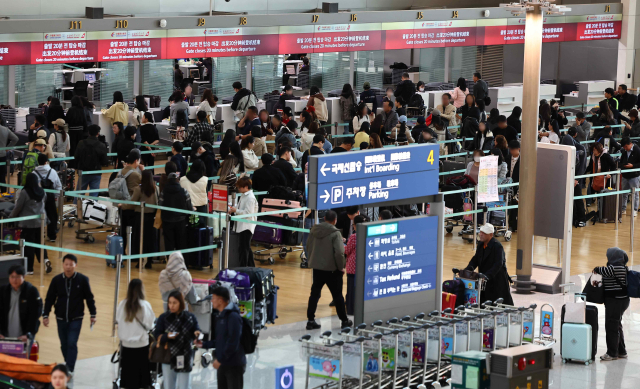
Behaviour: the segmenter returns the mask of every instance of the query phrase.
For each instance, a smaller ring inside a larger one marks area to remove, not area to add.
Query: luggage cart
[[[481,301],[481,293],[485,288],[487,278],[484,274],[466,270],[460,270],[453,267],[452,271],[454,275],[454,279],[459,279],[465,284],[465,301],[460,302],[463,304],[479,304]]]
[[[496,210],[484,212],[485,216],[484,217],[485,222],[491,223],[495,229],[495,236],[502,236],[507,243],[512,239],[512,231],[510,231],[508,224],[508,209],[501,211]],[[506,207],[509,203],[510,197],[510,191],[508,191],[504,194],[500,194],[499,197],[500,200],[495,202],[488,202],[484,204],[488,208]],[[504,212],[504,220],[500,221],[500,213]]]
[[[100,233],[115,233],[120,235],[120,228],[119,224],[113,224],[104,223],[101,225],[97,225],[86,222],[81,216],[77,216],[75,220],[77,224],[76,239],[83,240],[87,243],[95,243],[95,238],[93,235]],[[76,206],[76,215],[83,215],[81,198],[79,198]],[[74,223],[69,220],[69,226],[73,227]],[[118,220],[121,220],[121,215],[119,215]]]
[[[510,347],[518,346],[527,343],[533,343],[533,326],[535,318],[535,309],[537,308],[537,304],[532,304],[528,307],[517,307],[503,304],[504,299],[500,298],[491,304],[491,309],[515,310],[518,312],[510,312],[509,324],[511,329],[509,337]]]
[[[533,337],[534,331],[533,327],[531,330],[531,336],[533,339],[533,344],[540,345],[544,347],[552,347],[557,341],[554,336],[555,330],[554,321],[555,315],[555,311],[553,307],[549,304],[543,304],[540,308],[540,332],[538,337]]]
[[[430,385],[435,388],[440,388],[444,379],[444,375],[449,373],[451,369],[451,360],[447,358],[443,358],[443,351],[442,347],[444,339],[443,334],[443,327],[452,324],[455,319],[447,319],[442,317],[440,312],[436,310],[427,315],[420,313],[414,317],[414,322],[427,326],[424,360],[428,363],[433,350],[435,355],[430,360],[436,365],[429,374],[433,379],[428,382],[426,373],[422,384],[423,386]]]
[[[469,192],[465,192],[463,196],[457,197],[458,193],[447,195],[446,192],[443,192],[445,200],[445,207],[453,209],[453,213],[468,211],[473,208],[473,199],[470,197]],[[473,227],[473,214],[470,220],[464,217],[470,215],[462,215],[464,216],[451,217],[446,219],[445,230],[448,234],[453,232],[454,227],[463,227],[462,231],[458,232],[459,236],[463,236],[463,231]],[[464,209],[466,204],[470,204],[471,208],[466,210]],[[459,189],[463,188],[458,187]]]
[[[324,381],[322,384],[314,387],[324,389],[332,387],[343,388],[343,376],[344,372],[343,359],[344,352],[343,347],[346,341],[331,338],[331,330],[322,334],[320,341],[313,341],[310,334],[302,336],[299,340],[302,344],[302,355],[306,361],[305,389],[310,388],[310,378],[318,378]]]
[[[266,246],[265,248],[256,250],[254,252],[254,259],[262,263],[268,262],[271,265],[275,264],[274,255],[278,255],[280,259],[285,259],[288,253],[300,252],[300,258],[301,262],[305,262],[304,249],[303,245],[275,245],[271,243],[257,241],[253,240],[253,242]],[[304,212],[301,212],[302,216],[300,226],[304,226],[305,221]],[[271,251],[276,247],[278,251]],[[274,222],[270,219],[265,221]],[[289,231],[287,232],[294,233],[293,231]]]

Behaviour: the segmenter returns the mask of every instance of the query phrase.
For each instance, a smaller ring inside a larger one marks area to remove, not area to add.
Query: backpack
[[[627,274],[627,293],[629,297],[634,298],[640,298],[640,272],[628,269]]]
[[[424,101],[421,95],[417,93],[413,95],[408,103],[409,108],[410,107],[417,108],[423,108],[424,106]]]
[[[38,160],[39,152],[34,149],[27,152],[24,159],[23,164],[22,177],[21,181],[21,185],[24,186],[26,182],[26,178],[29,173],[33,172],[36,167],[39,166]]]
[[[463,189],[476,185],[476,183],[471,176],[464,174],[466,175],[461,175],[452,177],[447,180],[446,183],[448,185],[453,185],[458,186]]]
[[[180,127],[188,127],[189,124],[188,113],[186,109],[179,109],[176,113],[176,125]]]
[[[254,353],[257,345],[258,336],[254,334],[251,324],[247,318],[242,317],[242,331],[240,340],[240,344],[243,349],[245,354],[250,354]]]
[[[52,171],[52,169],[50,169],[46,176],[46,177],[43,178],[38,172],[34,170],[34,172],[40,179],[40,183],[42,188],[44,189],[48,189],[53,190],[54,186],[53,182],[49,177]],[[55,195],[52,193],[47,193],[47,200],[49,201],[53,199],[55,199]]]
[[[442,289],[443,292],[450,293],[456,295],[456,302],[458,305],[462,305],[466,303],[465,300],[465,287],[463,281],[459,279],[454,279],[452,280],[448,280],[443,282]]]
[[[257,104],[257,98],[253,92],[249,92],[251,93],[247,96],[243,97],[240,101],[235,112],[236,116],[240,119],[242,119],[246,113],[247,109],[252,106],[256,106]]]
[[[133,172],[133,168],[124,176],[120,171],[114,180],[110,182],[108,187],[109,195],[110,199],[123,200],[129,200],[130,196],[127,185],[126,178]]]

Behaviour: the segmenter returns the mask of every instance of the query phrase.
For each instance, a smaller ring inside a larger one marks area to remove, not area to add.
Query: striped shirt
[[[610,265],[602,267],[597,267],[594,269],[594,273],[602,275],[603,279],[604,292],[606,298],[612,298],[623,299],[628,297],[627,292],[627,267],[618,265]]]

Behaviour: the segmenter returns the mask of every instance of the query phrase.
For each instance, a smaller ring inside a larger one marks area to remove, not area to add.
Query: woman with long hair
[[[253,150],[254,144],[254,138],[250,134],[250,136],[243,138],[240,145],[244,163],[246,173],[251,174],[257,169],[259,165],[259,161]]]
[[[548,126],[551,121],[551,108],[547,101],[543,100],[539,108],[539,114],[542,120],[543,128],[547,128]]]
[[[201,159],[196,159],[185,176],[180,178],[180,184],[190,195],[192,204],[198,212],[207,213],[208,198],[207,197],[207,188],[208,180],[205,163]],[[200,218],[200,225],[205,228],[207,220],[204,218]]]
[[[547,126],[548,131],[540,133],[541,141],[545,143],[558,144],[560,143],[560,137],[559,139],[560,134],[558,122],[556,120],[552,120]],[[543,140],[546,136],[547,140]]]
[[[476,184],[478,181],[480,160],[484,155],[483,150],[473,150],[473,160],[468,163],[466,170],[465,175],[468,175],[474,179]]]
[[[236,170],[235,172],[240,175],[244,175],[246,169],[244,161],[244,157],[241,150],[240,145],[236,142],[235,142],[231,144],[230,149],[230,154],[231,154],[238,159],[238,163],[236,166]]]
[[[463,123],[471,110],[474,110],[475,107],[476,109],[475,98],[473,94],[466,95],[464,102],[465,101],[464,105],[460,108],[460,112],[461,116],[460,118],[460,122]]]
[[[214,95],[211,89],[209,88],[204,90],[201,101],[196,112],[203,111],[207,113],[207,117],[209,124],[213,124],[216,118],[216,114],[217,106],[218,99],[216,95]]]
[[[123,94],[119,91],[115,91],[113,94],[113,102],[111,106],[107,109],[102,111],[102,113],[112,127],[114,122],[121,122],[124,126],[128,126],[129,120],[128,115],[129,109],[128,105],[124,101]]]
[[[519,135],[521,132],[521,120],[522,108],[518,106],[515,106],[512,111],[511,115],[507,118],[507,124],[515,129]]]
[[[361,126],[359,131],[355,134],[354,141],[355,141],[355,145],[359,145],[364,142],[369,143],[370,133],[370,123],[368,122],[363,122]]]
[[[592,116],[592,117],[588,120],[592,122],[593,126],[599,126],[616,125],[617,123],[611,110],[606,99],[599,102],[599,109],[597,113]]]
[[[465,103],[466,96],[469,94],[468,88],[467,87],[465,78],[461,77],[457,80],[457,84],[452,93],[452,102],[454,106],[458,109],[462,107]]]
[[[236,169],[239,162],[237,158],[233,155],[229,154],[222,163],[220,171],[218,175],[220,176],[218,183],[222,185],[226,185],[228,189],[235,188],[235,184],[238,178],[237,179]]]
[[[352,121],[353,117],[352,111],[357,102],[355,94],[352,88],[351,84],[348,83],[343,86],[339,101],[342,112],[342,122],[348,123]]]
[[[496,148],[490,149],[490,154],[498,157],[498,170],[497,179],[498,185],[504,184],[506,182],[512,179],[506,177],[508,168],[501,150]]]
[[[361,130],[362,124],[366,122],[371,123],[375,117],[374,113],[369,113],[369,109],[365,103],[362,103],[356,107],[356,116],[353,117],[352,124],[355,135]]]
[[[70,379],[70,374],[68,369],[66,365],[62,364],[58,364],[52,369],[51,376],[51,388],[56,389],[68,389],[68,383]]]
[[[304,153],[306,151],[310,149],[313,143],[313,138],[318,132],[319,128],[319,124],[315,122],[311,122],[308,132],[303,133],[300,139],[300,151]]]
[[[152,170],[143,170],[141,177],[141,182],[140,186],[135,187],[132,194],[131,201],[139,202],[143,202],[147,205],[158,205],[159,201],[159,194],[154,181]],[[157,240],[157,230],[153,228],[155,217],[157,210],[149,207],[144,207],[144,227],[143,254],[157,252],[158,247]],[[140,242],[140,232],[141,206],[137,205],[135,208],[135,218],[133,227],[132,242]],[[144,268],[148,269],[152,269],[152,262],[150,258],[148,258]],[[139,253],[139,244],[132,245],[132,252]]]
[[[56,158],[69,156],[71,142],[70,141],[70,136],[68,136],[64,125],[54,124],[54,131],[50,134],[47,142],[49,148],[53,154]],[[52,164],[55,166],[60,163],[55,161]]]
[[[149,365],[149,333],[153,327],[155,319],[155,315],[150,303],[145,300],[145,291],[141,279],[132,279],[129,284],[126,298],[118,304],[116,312],[116,321],[118,325],[118,336],[121,342],[121,352],[120,359],[121,375],[120,388],[148,388],[151,384],[151,379]]]
[[[148,107],[145,99],[143,95],[139,95],[135,97],[135,106],[133,112],[133,124],[137,127],[141,126],[144,113],[148,111]]]
[[[220,145],[220,151],[221,159],[225,159],[229,154],[230,150],[230,145],[235,142],[236,144],[236,134],[234,130],[229,128],[226,132]]]
[[[44,126],[51,129],[53,125],[52,123],[58,119],[67,119],[64,112],[64,108],[62,107],[59,99],[55,97],[51,98],[49,107],[47,111],[47,121]]]
[[[369,149],[374,149],[383,148],[383,146],[380,138],[378,134],[376,133],[371,133],[369,136]]]
[[[509,158],[511,158],[510,153],[508,147],[508,143],[506,139],[503,135],[499,135],[495,137],[494,144],[495,142],[494,148],[500,150],[502,154],[505,161]]]
[[[498,108],[492,108],[490,111],[489,116],[487,122],[488,129],[492,131],[498,126],[498,121],[500,114]]]

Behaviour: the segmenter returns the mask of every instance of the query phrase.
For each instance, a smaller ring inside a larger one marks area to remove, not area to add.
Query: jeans
[[[82,175],[78,183],[76,190],[84,190],[88,188],[92,190],[100,188],[101,178],[101,174],[92,174],[88,175]],[[74,198],[74,204],[78,203],[77,202],[77,198]],[[93,195],[98,195],[94,193]]]
[[[314,217],[313,213],[308,216],[310,217],[305,218],[304,228],[307,229],[311,229],[315,223]],[[304,250],[305,257],[308,258],[307,246],[307,242],[309,237],[309,233],[303,233],[302,242],[302,243]]]
[[[41,244],[41,236],[42,232],[40,227],[36,227],[34,228],[22,228],[21,238],[28,242],[32,243]],[[25,256],[27,259],[27,272],[34,272],[34,256],[38,259],[39,263],[41,261],[40,254],[40,249],[29,246],[25,246],[24,250]],[[48,257],[47,250],[45,248],[44,253],[45,260],[49,258]]]
[[[640,177],[626,178],[622,177],[621,183],[622,187],[622,190],[628,190],[632,188],[636,188],[640,187]],[[621,211],[623,214],[626,210],[628,198],[629,194],[621,194]],[[638,203],[640,192],[635,191],[634,196],[634,211],[638,211]]]
[[[309,321],[314,321],[318,301],[321,296],[321,292],[324,285],[326,284],[332,296],[336,308],[337,314],[341,321],[347,321],[348,319],[346,312],[344,296],[342,295],[343,285],[343,273],[340,271],[326,271],[313,269],[313,280],[310,297],[309,296],[307,315]]]
[[[164,381],[163,382],[163,389],[190,389],[191,387],[190,372],[175,372],[170,364],[162,364],[162,369]]]
[[[58,333],[61,344],[61,349],[66,365],[72,373],[74,370],[78,352],[77,344],[82,326],[82,319],[78,320],[73,320],[69,322],[57,319]]]
[[[221,365],[217,371],[217,375],[218,389],[243,389],[243,375],[245,371],[245,365],[241,366],[229,366]]]
[[[630,302],[628,297],[624,299],[605,298],[605,328],[606,332],[607,354],[610,356],[615,357],[627,354],[626,346],[624,340],[623,327],[621,322],[623,314],[629,306]]]

